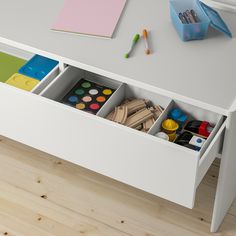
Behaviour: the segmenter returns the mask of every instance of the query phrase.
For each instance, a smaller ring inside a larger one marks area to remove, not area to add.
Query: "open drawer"
[[[217,127],[209,140],[209,144],[200,153],[153,136],[151,132],[158,127],[160,119],[147,134],[112,122],[103,118],[119,100],[118,96],[124,94],[125,85],[117,85],[117,91],[100,113],[93,115],[55,101],[60,98],[64,86],[72,86],[76,79],[76,73],[84,75],[84,71],[69,67],[60,75],[42,92],[40,96],[11,87],[5,84],[0,84],[0,98],[0,108],[1,112],[0,123],[0,134],[35,148],[46,152],[96,172],[166,199],[187,207],[192,208],[194,203],[196,188],[212,162],[215,155],[220,151],[225,124],[221,115],[208,112],[208,116],[217,121]],[[161,96],[145,90],[131,87],[134,94],[139,94],[146,98],[160,101],[160,105],[164,107],[167,111],[173,103],[170,98]],[[203,158],[203,164],[198,163]],[[104,81],[110,79],[102,77]],[[202,111],[198,107],[197,112]],[[102,78],[98,76],[98,81]]]
[[[57,65],[35,86],[31,91],[33,93],[38,94],[53,81],[58,74],[60,73],[59,66]],[[30,60],[34,55],[34,54],[12,47],[2,44],[0,44],[0,52],[2,52],[15,57],[22,59],[26,61]],[[16,73],[17,71],[13,72]]]

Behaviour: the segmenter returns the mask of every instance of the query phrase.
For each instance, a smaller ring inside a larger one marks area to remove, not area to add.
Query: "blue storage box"
[[[58,64],[58,61],[53,60],[39,55],[36,55],[30,59],[26,64],[19,69],[19,73],[32,78],[36,79],[40,81],[52,71],[54,67]]]
[[[180,37],[184,41],[204,39],[207,33],[208,29],[210,25],[214,28],[224,33],[230,37],[232,37],[232,34],[223,20],[220,16],[219,13],[202,2],[198,0],[170,0],[170,13],[173,25],[174,25]],[[194,10],[200,22],[197,23],[183,24],[179,17],[179,13],[185,12],[187,10]]]

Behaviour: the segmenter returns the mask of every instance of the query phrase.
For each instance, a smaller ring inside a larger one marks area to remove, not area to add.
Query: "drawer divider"
[[[125,84],[121,84],[117,90],[114,93],[107,101],[100,110],[97,114],[97,116],[105,118],[114,108],[115,107],[119,105],[122,101],[124,97],[125,91]]]
[[[167,118],[168,114],[172,108],[174,104],[174,102],[175,101],[171,100],[166,108],[160,116],[156,121],[149,131],[148,130],[148,134],[153,135],[157,134],[156,133],[161,131],[161,126],[163,121]]]

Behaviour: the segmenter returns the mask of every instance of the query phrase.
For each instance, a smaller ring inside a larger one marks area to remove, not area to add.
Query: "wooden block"
[[[128,117],[125,123],[125,125],[129,127],[134,128],[145,122],[147,120],[154,117],[153,112],[146,108],[145,108],[141,110],[140,110],[132,115]]]
[[[112,120],[115,112],[115,110],[113,110],[113,111],[109,113],[106,117],[106,119],[107,119],[109,120],[114,121]]]
[[[126,103],[126,105],[128,108],[128,115],[130,115],[146,107],[148,102],[149,102],[148,100],[140,99],[133,99],[133,100]]]
[[[139,131],[143,130],[143,125],[142,124],[134,128],[137,130],[141,130]]]
[[[153,117],[147,120],[143,123],[143,128],[145,132],[148,132],[150,128],[154,125],[155,121],[155,120]]]
[[[126,122],[128,114],[128,109],[126,105],[121,106],[117,107],[116,107],[113,115],[112,120],[117,123],[124,124]]]
[[[146,133],[148,132],[144,129],[142,129],[139,131]]]
[[[154,111],[154,116],[155,120],[157,120],[164,110],[158,105],[156,105],[155,104],[154,109],[153,113]]]
[[[120,104],[123,105],[124,105],[135,99],[136,98],[127,98]]]

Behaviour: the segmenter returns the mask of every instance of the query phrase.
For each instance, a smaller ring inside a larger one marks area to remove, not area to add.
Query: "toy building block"
[[[5,82],[8,84],[13,86],[27,91],[31,91],[39,82],[39,80],[33,79],[23,75],[17,73],[13,75]]]
[[[179,127],[178,132],[180,132],[183,128],[183,127],[187,121],[188,118],[186,114],[184,114],[182,110],[178,108],[175,108],[171,110],[169,114],[169,118],[175,121],[179,124]]]
[[[169,141],[173,142],[176,138],[176,131],[177,131],[179,127],[178,123],[171,119],[167,119],[163,121],[162,124],[162,128],[165,133],[169,136]]]
[[[214,127],[214,126],[210,124],[210,123],[206,121],[192,120],[193,121],[189,121],[186,125],[184,129],[193,133],[198,134],[204,137],[208,137],[211,133]]]
[[[28,61],[25,65],[20,68],[18,72],[23,75],[28,76],[41,81],[44,77],[48,75],[58,63],[59,62],[54,60],[38,55],[36,55]]]

